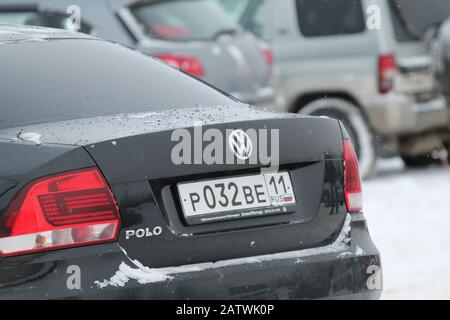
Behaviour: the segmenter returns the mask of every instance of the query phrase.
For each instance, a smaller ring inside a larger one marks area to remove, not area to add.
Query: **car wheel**
[[[364,117],[358,107],[352,103],[343,99],[333,98],[323,98],[309,103],[300,109],[299,113],[314,116],[325,116],[337,119],[343,123],[352,139],[359,160],[360,170],[362,178],[367,178],[373,175],[375,171],[375,166],[377,158],[377,152],[374,140],[374,136]]]
[[[402,156],[403,161],[404,163],[407,167],[416,168],[420,168],[428,166],[434,164],[440,164],[442,160],[434,158],[431,155],[427,154],[426,155],[422,155],[413,157],[409,156]]]
[[[450,150],[448,146],[446,146],[446,157],[444,154],[444,160],[441,159],[439,154],[439,150],[435,150],[434,152],[420,155],[412,157],[413,156],[409,156],[403,155],[401,156],[405,165],[408,167],[415,168],[421,168],[426,167],[432,165],[441,165],[445,162],[448,162],[450,160],[448,155],[450,154]]]

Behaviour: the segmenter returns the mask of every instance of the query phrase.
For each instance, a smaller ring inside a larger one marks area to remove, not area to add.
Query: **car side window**
[[[365,20],[361,0],[296,0],[296,4],[299,27],[302,34],[307,37],[313,37],[339,35],[362,33],[365,29]]]
[[[405,18],[400,10],[393,1],[389,1],[389,5],[391,10],[391,16],[394,29],[395,37],[397,41],[402,42],[419,41],[420,37],[416,34],[417,30],[411,30],[411,26],[403,19]]]
[[[243,13],[239,21],[242,26],[256,35],[262,38],[264,31],[264,21],[263,10],[264,0],[254,0],[249,3],[246,9]]]
[[[3,10],[2,11],[0,7],[0,24],[17,24],[35,26],[47,27],[71,30],[71,26],[68,15],[64,13],[49,11],[27,10],[13,10],[11,9]],[[92,30],[92,27],[88,24],[82,21],[80,26],[80,30],[75,30],[77,31],[89,34]]]
[[[216,0],[223,8],[228,15],[235,21],[239,22],[239,23],[244,29],[249,31],[253,33],[258,37],[262,37],[264,32],[264,23],[263,8],[266,0]]]

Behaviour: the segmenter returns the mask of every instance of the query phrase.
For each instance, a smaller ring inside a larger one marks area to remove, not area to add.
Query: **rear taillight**
[[[205,73],[204,69],[201,63],[197,58],[189,56],[178,55],[170,54],[159,54],[154,56],[168,64],[186,72],[194,76],[200,77],[204,75]]]
[[[379,86],[379,92],[384,94],[393,91],[395,77],[397,73],[397,64],[394,55],[381,55],[378,60]]]
[[[270,47],[266,42],[262,41],[260,41],[260,47],[263,54],[265,60],[268,66],[272,67],[274,64],[274,57],[273,52]]]
[[[350,140],[344,140],[344,191],[346,204],[348,212],[362,212],[362,193],[361,180],[359,172],[359,166],[357,156],[352,143]]]
[[[115,240],[119,229],[120,220],[119,213],[115,200],[104,178],[97,168],[89,168],[50,176],[34,181],[23,188],[12,202],[0,220],[0,255],[5,256],[52,249],[63,247],[71,247]]]

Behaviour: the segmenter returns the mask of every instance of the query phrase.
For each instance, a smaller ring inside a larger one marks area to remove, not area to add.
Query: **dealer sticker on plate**
[[[178,189],[183,211],[186,221],[190,224],[198,224],[238,219],[287,213],[288,207],[296,204],[296,200],[289,173],[283,171],[282,173],[266,174],[262,174],[204,181],[191,183],[183,183],[178,185]]]

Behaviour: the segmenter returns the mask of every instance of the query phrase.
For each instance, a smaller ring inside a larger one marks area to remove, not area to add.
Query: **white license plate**
[[[201,182],[178,184],[178,190],[184,215],[188,223],[193,224],[197,224],[262,216],[288,213],[288,207],[296,204],[294,192],[289,174],[286,172],[281,173],[253,175],[222,179],[201,181]]]

